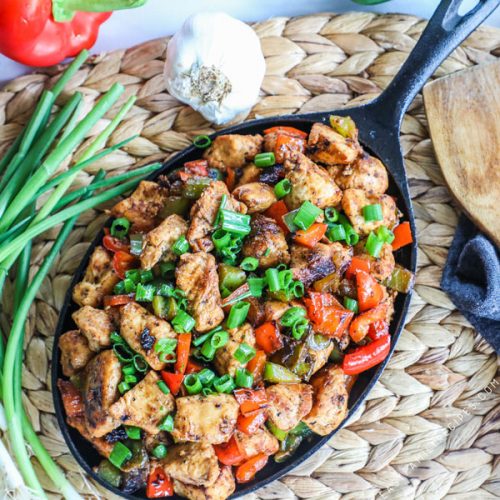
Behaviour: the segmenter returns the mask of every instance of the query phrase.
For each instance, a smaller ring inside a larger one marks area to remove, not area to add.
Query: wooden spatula
[[[433,146],[447,184],[451,192],[473,222],[500,246],[500,60],[467,69],[436,80],[426,85],[423,92],[425,105]]]

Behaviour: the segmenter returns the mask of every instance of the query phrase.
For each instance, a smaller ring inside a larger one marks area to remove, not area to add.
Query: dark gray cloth
[[[448,256],[441,283],[442,288],[449,296],[458,309],[499,354],[500,351],[500,254],[498,248],[484,235],[480,232],[468,218],[462,215],[459,222]]]

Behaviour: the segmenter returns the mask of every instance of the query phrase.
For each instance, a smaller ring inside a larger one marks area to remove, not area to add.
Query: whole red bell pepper
[[[110,17],[111,11],[141,6],[146,0],[2,0],[0,4],[0,53],[21,63],[33,66],[49,66],[60,62],[67,57],[74,56],[83,50],[91,47],[95,43],[100,25]]]

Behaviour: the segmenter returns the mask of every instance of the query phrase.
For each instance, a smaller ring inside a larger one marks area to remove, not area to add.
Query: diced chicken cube
[[[186,253],[181,256],[175,272],[177,286],[185,293],[188,300],[188,311],[194,318],[196,322],[195,327],[198,332],[203,332],[211,330],[220,324],[224,318],[224,313],[221,306],[221,298],[219,288],[219,282],[215,257],[213,255],[203,252]]]
[[[62,379],[57,379],[57,386],[60,392],[63,405],[67,418],[83,417],[85,412],[85,407],[83,397],[81,393],[74,385],[71,381],[67,381]]]
[[[75,417],[68,417],[67,420],[68,425],[76,429],[85,439],[91,443],[99,454],[105,458],[109,458],[113,449],[114,444],[107,442],[105,438],[101,437],[97,438],[93,436],[89,430],[85,417],[81,416]]]
[[[211,146],[204,152],[204,158],[207,159],[210,167],[218,168],[224,171],[228,168],[238,168],[242,167],[247,163],[253,160],[257,154],[261,151],[263,139],[261,135],[245,135],[232,134],[228,135],[221,135],[215,138]]]
[[[111,333],[116,329],[110,317],[106,311],[89,306],[84,306],[73,313],[71,317],[81,332],[87,339],[89,348],[94,352],[98,352],[111,345],[110,338]]]
[[[273,187],[261,182],[252,182],[247,184],[241,185],[234,190],[232,194],[235,198],[246,205],[250,214],[267,210],[277,199]]]
[[[230,466],[222,466],[220,469],[220,473],[215,482],[211,486],[204,487],[189,485],[175,479],[173,480],[174,492],[178,495],[184,497],[190,500],[226,500],[235,490],[235,481]]]
[[[291,307],[289,303],[276,300],[267,300],[264,304],[264,321],[267,322],[278,321],[289,308]]]
[[[72,376],[85,367],[95,353],[89,349],[88,342],[85,336],[84,336],[77,330],[72,330],[62,335],[59,339],[59,347],[61,351],[61,362],[63,374],[68,377]]]
[[[320,370],[324,366],[325,366],[328,361],[330,355],[334,348],[334,345],[332,341],[330,341],[327,347],[317,350],[310,349],[309,354],[311,358],[312,366],[311,374],[313,374]],[[348,333],[348,329],[344,330],[344,335],[347,335],[347,340],[349,341]]]
[[[176,256],[171,249],[172,245],[176,242],[179,237],[186,234],[188,227],[187,222],[179,215],[174,214],[167,217],[159,226],[148,232],[143,242],[143,246],[140,258],[141,262],[141,267],[145,269],[150,269],[161,260],[168,261],[175,260]]]
[[[257,167],[252,163],[242,168],[241,176],[238,181],[238,186],[241,186],[245,184],[259,181],[260,176],[262,172],[262,168]]]
[[[158,383],[161,379],[155,371],[149,371],[147,375],[140,382],[127,392],[115,403],[110,408],[110,413],[115,419],[123,424],[139,427],[147,432],[151,434],[157,434],[161,431],[158,427],[164,418],[175,408],[174,397],[170,393],[166,394],[159,388]]]
[[[160,319],[138,304],[134,302],[130,302],[121,308],[120,329],[120,333],[134,351],[140,353],[151,367],[155,370],[162,370],[166,364],[159,359],[159,354],[155,349],[155,345],[159,340],[168,338],[175,339],[177,335],[167,321]]]
[[[228,441],[234,432],[239,411],[239,406],[234,397],[228,394],[214,394],[206,397],[201,395],[182,397],[176,399],[177,411],[175,416],[174,427],[172,435],[176,441],[184,441],[201,442],[213,444],[220,444]]]
[[[106,250],[101,246],[97,246],[91,256],[83,280],[74,287],[73,294],[73,300],[80,306],[87,306],[97,307],[102,304],[104,296],[112,293],[114,287],[120,279],[113,270],[112,262],[112,258]]]
[[[239,450],[246,458],[250,458],[261,453],[263,453],[269,456],[274,455],[279,449],[279,442],[274,435],[269,432],[266,428],[261,427],[251,434],[249,435],[239,431],[235,432],[234,436]]]
[[[311,386],[307,384],[276,384],[266,388],[266,393],[268,401],[268,415],[271,422],[281,430],[288,431],[294,428],[302,419],[306,415],[311,411],[312,406],[313,390]]]

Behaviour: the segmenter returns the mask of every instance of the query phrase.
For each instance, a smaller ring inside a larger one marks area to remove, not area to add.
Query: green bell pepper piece
[[[264,380],[268,382],[275,383],[294,383],[302,381],[298,376],[288,369],[280,365],[271,362],[267,362],[265,366],[264,373]]]

